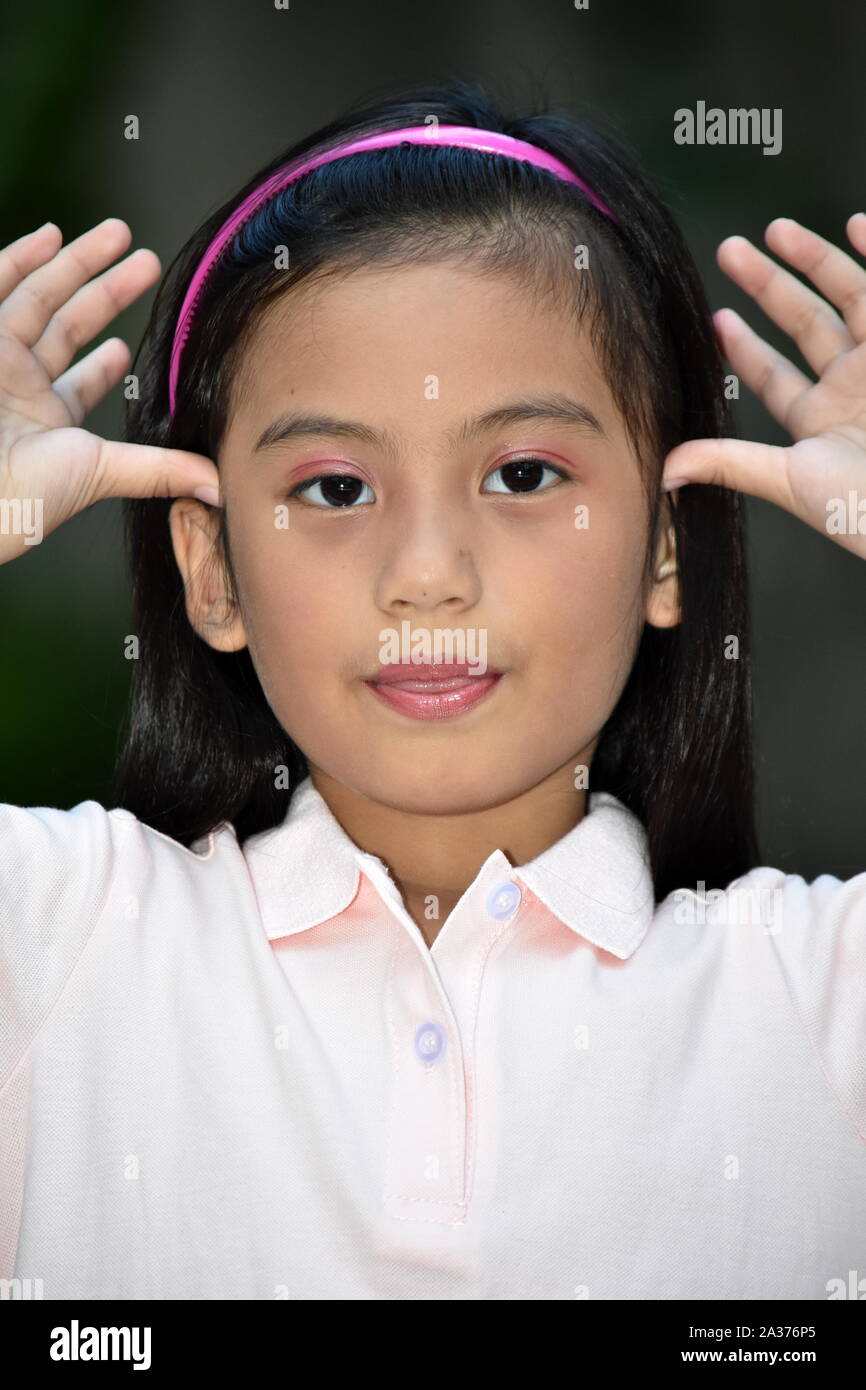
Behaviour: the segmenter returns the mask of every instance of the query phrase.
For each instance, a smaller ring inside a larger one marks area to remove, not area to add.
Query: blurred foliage
[[[0,799],[18,804],[71,805],[89,797],[106,799],[129,683],[128,664],[105,656],[125,628],[129,601],[119,565],[118,503],[111,503],[77,518],[10,565],[0,568]],[[5,245],[51,219],[62,228],[65,244],[107,214],[94,213],[106,196],[105,175],[92,140],[93,127],[106,119],[115,120],[120,134],[122,113],[111,110],[112,62],[141,18],[134,7],[103,0],[45,0],[39,4],[6,6],[0,20],[4,53],[0,103],[0,128],[4,133],[0,163],[0,244]],[[109,521],[114,521],[115,538],[101,544]],[[98,573],[90,573],[88,560],[98,558]],[[110,414],[119,419],[117,402]]]
[[[126,39],[135,20],[135,8],[101,0],[40,0],[39,4],[7,6],[2,16],[3,80],[0,89],[0,128],[4,133],[0,171],[0,212],[4,243],[47,220],[72,223],[87,218],[94,187],[99,188],[101,170],[88,159],[81,140],[92,112],[103,109],[110,84],[113,56]]]

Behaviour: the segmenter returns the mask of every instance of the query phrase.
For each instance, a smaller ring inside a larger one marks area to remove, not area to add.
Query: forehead
[[[245,434],[265,425],[284,406],[346,409],[379,420],[405,421],[426,405],[425,422],[430,424],[429,400],[437,401],[437,419],[445,429],[458,414],[517,393],[568,393],[588,402],[611,439],[622,433],[618,414],[585,325],[561,301],[519,275],[482,272],[462,265],[439,262],[395,268],[365,268],[298,285],[267,307],[249,337],[235,385],[232,425]]]

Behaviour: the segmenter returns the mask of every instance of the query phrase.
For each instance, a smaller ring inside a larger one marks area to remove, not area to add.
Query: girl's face
[[[269,309],[245,359],[218,462],[238,589],[237,606],[221,566],[209,564],[218,514],[187,498],[175,503],[170,517],[175,553],[186,582],[187,612],[197,632],[219,651],[248,647],[264,692],[280,723],[316,768],[373,801],[409,812],[462,813],[502,804],[558,774],[572,786],[575,766],[590,763],[599,735],[626,682],[644,621],[666,627],[678,621],[675,575],[640,592],[648,518],[635,456],[587,338],[556,308],[510,278],[483,276],[447,263],[396,270],[366,270],[296,291]],[[367,684],[384,662],[411,658],[401,639],[433,641],[438,631],[444,656],[501,673],[478,703],[445,718],[415,718],[388,703]],[[669,557],[665,536],[654,561]]]

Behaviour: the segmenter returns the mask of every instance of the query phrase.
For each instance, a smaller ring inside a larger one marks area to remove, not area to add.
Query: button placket
[[[400,932],[396,939],[388,980],[386,1004],[393,1070],[386,1136],[386,1173],[383,1197],[387,1212],[404,1220],[451,1224],[464,1220],[466,1105],[462,1051],[456,1020],[433,963],[408,934]]]
[[[452,1224],[465,1222],[472,1179],[476,1120],[475,1032],[484,973],[491,952],[510,927],[524,899],[520,885],[507,876],[510,866],[504,855],[495,856],[473,891],[455,908],[431,949],[419,944],[419,932],[406,929],[396,940],[388,984],[388,1015],[394,1068],[387,1131],[387,1170],[384,1199],[388,1212],[404,1220]]]
[[[479,1104],[486,1106],[489,1100],[479,1092],[476,1040],[479,1010],[482,1006],[484,984],[491,957],[511,930],[525,899],[521,885],[506,876],[511,866],[503,855],[488,866],[487,874],[476,884],[473,892],[460,903],[435,944],[439,950],[432,952],[437,972],[454,1014],[460,1038],[465,1100],[465,1199],[467,1214],[471,1209]]]

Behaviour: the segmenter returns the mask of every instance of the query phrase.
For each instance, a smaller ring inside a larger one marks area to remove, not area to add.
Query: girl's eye
[[[365,505],[374,499],[372,489],[362,480],[352,475],[338,474],[334,475],[321,475],[304,481],[291,491],[288,495],[304,494],[306,498],[312,498],[312,505],[332,509],[341,508],[351,508],[359,499],[359,492],[366,488],[370,497],[361,497]],[[314,495],[318,488],[318,496]]]
[[[372,488],[361,479],[349,474],[332,474],[307,479],[292,490],[288,496],[302,495],[313,505],[326,509],[353,508],[358,504],[366,505],[375,500]],[[501,474],[504,486],[492,486],[483,490],[514,495],[551,489],[550,480],[542,487],[545,472],[554,478],[567,479],[568,473],[544,460],[527,457],[511,460],[497,469],[484,481],[488,483]]]
[[[544,460],[532,458],[519,458],[502,465],[487,477],[487,483],[500,473],[509,486],[503,487],[494,487],[488,490],[499,492],[524,493],[545,490],[549,490],[549,486],[539,487],[545,470],[562,479],[568,479],[568,473]]]

